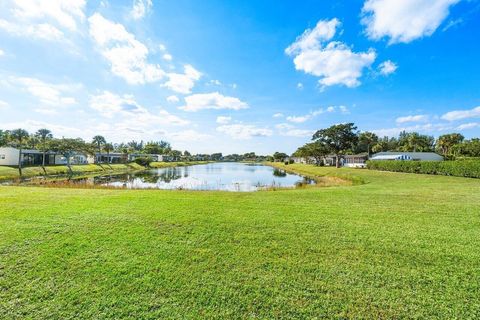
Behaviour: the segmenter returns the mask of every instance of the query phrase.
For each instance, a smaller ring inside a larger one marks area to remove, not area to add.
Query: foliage
[[[341,124],[334,125],[328,128],[319,130],[314,134],[312,139],[321,144],[325,146],[329,149],[331,153],[335,154],[337,159],[337,167],[341,166],[340,165],[340,156],[348,151],[353,149],[355,145],[358,141],[358,136],[356,132],[357,128],[353,123],[347,123]]]
[[[279,161],[281,162],[288,158],[288,155],[285,153],[279,152],[275,152],[273,155],[273,157],[275,161]]]
[[[139,157],[134,160],[134,162],[145,167],[149,166],[153,161],[154,160],[150,157],[146,156],[147,157]]]
[[[461,160],[459,161],[368,161],[367,164],[368,169],[376,170],[400,172],[427,174],[442,175],[463,177],[476,178],[480,178],[480,161],[476,160]]]
[[[330,151],[328,147],[324,144],[317,142],[311,142],[313,143],[308,143],[303,146],[299,148],[294,152],[293,156],[298,157],[300,157],[308,159],[309,157],[313,157],[315,160],[315,164],[320,165],[324,163],[323,159],[328,155],[329,155]]]

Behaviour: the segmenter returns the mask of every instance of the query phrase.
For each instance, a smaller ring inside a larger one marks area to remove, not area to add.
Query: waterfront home
[[[145,154],[136,153],[132,154],[129,154],[128,157],[128,161],[132,162],[139,158],[149,158],[153,160],[151,161],[158,162],[163,162],[166,156],[158,154]]]
[[[2,147],[0,150],[0,166],[19,166],[19,158],[20,158],[22,166],[42,165],[43,161],[43,151],[32,149],[22,149],[21,157],[19,157],[20,150],[16,148],[10,147]],[[45,165],[64,165],[68,163],[66,157],[61,154],[51,151],[46,151],[45,154]],[[81,153],[77,153],[72,155],[70,159],[71,164],[87,164],[87,156]]]
[[[94,156],[90,155],[88,157],[88,163],[105,163],[109,164],[124,163],[128,162],[128,154],[124,153],[95,153],[95,155]]]
[[[394,152],[391,151],[387,152],[381,152],[375,154],[369,159],[373,161],[382,160],[389,160],[396,161],[394,160],[403,161],[442,161],[445,159],[440,155],[433,152]]]

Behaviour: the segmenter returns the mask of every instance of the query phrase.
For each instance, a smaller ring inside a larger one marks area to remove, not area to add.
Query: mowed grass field
[[[347,169],[320,168],[303,165],[289,165],[288,169],[300,171],[311,176],[336,175],[355,177],[365,183],[346,186],[246,193],[134,190],[56,189],[29,187],[0,187],[0,319],[226,319],[415,318],[480,319],[480,180]]]

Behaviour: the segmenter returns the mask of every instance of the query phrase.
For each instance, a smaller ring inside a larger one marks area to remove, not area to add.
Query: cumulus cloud
[[[172,95],[168,97],[167,96],[166,100],[171,103],[176,103],[180,101],[180,100],[177,96],[173,95]]]
[[[122,24],[116,23],[106,19],[100,13],[96,13],[88,19],[90,28],[89,31],[104,58],[109,61],[112,73],[117,76],[123,78],[128,84],[143,84],[149,82],[154,82],[162,79],[165,75],[164,71],[157,65],[148,63],[147,59],[149,52],[148,48],[142,43],[136,39],[134,35],[128,32]]]
[[[390,60],[389,60],[382,62],[378,67],[378,69],[380,74],[386,76],[395,73],[395,72],[398,68],[398,65]]]
[[[151,9],[153,5],[152,0],[134,0],[132,9],[131,14],[132,18],[136,20],[142,19]]]
[[[429,120],[427,115],[409,115],[411,116],[398,117],[396,120],[396,122],[400,124],[404,123],[413,122],[420,122]]]
[[[206,141],[212,138],[212,136],[208,134],[202,133],[195,130],[190,129],[188,130],[181,131],[170,133],[165,134],[168,138],[173,140],[173,142],[187,142],[192,143],[190,142]]]
[[[175,92],[183,94],[189,94],[194,86],[196,81],[197,81],[201,78],[202,74],[191,65],[184,65],[184,73],[167,73],[168,80],[163,86]]]
[[[260,128],[253,125],[241,124],[232,124],[228,125],[224,125],[217,127],[217,131],[225,134],[235,139],[243,140],[248,139],[255,137],[267,137],[273,134],[272,130],[265,128]]]
[[[454,127],[441,123],[428,123],[424,124],[420,124],[409,126],[390,128],[379,129],[369,130],[375,133],[379,136],[388,136],[390,137],[399,135],[399,133],[404,131],[411,132],[415,131],[416,132],[432,133],[433,132],[442,132],[455,129]]]
[[[80,24],[84,21],[85,17],[84,13],[86,0],[51,0],[47,1],[37,0],[7,0],[4,4],[5,12],[7,12],[6,19],[0,18],[0,28],[13,35],[52,41],[67,41],[64,32],[77,32]]]
[[[122,124],[129,124],[128,127],[135,128],[135,126],[140,128],[145,126],[146,124],[155,125],[161,125],[165,124],[174,125],[186,125],[190,122],[179,117],[171,114],[165,110],[161,109],[156,114],[151,112],[136,101],[133,95],[118,95],[108,91],[105,91],[98,95],[91,96],[90,101],[90,107],[98,112],[103,116],[107,118],[120,118],[123,120]]]
[[[2,83],[15,89],[19,89],[27,92],[38,99],[41,104],[56,107],[64,107],[70,105],[76,104],[77,102],[75,98],[71,96],[72,93],[80,89],[82,85],[76,84],[54,84],[45,82],[36,78],[11,76],[6,78]]]
[[[459,120],[470,118],[479,118],[480,116],[480,106],[479,106],[469,110],[459,110],[448,112],[440,117],[444,120],[450,121]]]
[[[472,122],[473,123],[468,123],[462,124],[457,127],[457,130],[466,130],[476,128],[478,128],[476,127],[480,128],[480,123],[476,123]]]
[[[232,118],[227,116],[219,116],[216,118],[216,122],[219,124],[227,124],[231,122]]]
[[[362,11],[362,22],[366,28],[366,32],[369,38],[376,40],[387,38],[390,44],[399,43],[408,43],[416,39],[432,35],[449,14],[449,8],[461,0],[404,0],[400,1],[384,0],[367,0],[364,4]]]
[[[179,108],[186,111],[194,112],[207,109],[218,109],[216,110],[225,109],[236,110],[245,109],[249,107],[246,103],[235,97],[225,96],[217,92],[213,92],[215,93],[196,94],[185,97],[186,105]]]
[[[333,39],[340,24],[338,19],[319,21],[314,29],[308,29],[290,46],[284,51],[289,55],[294,57],[294,63],[296,69],[320,78],[319,82],[322,87],[337,85],[344,85],[351,88],[361,84],[360,79],[364,69],[370,67],[376,58],[376,53],[374,49],[370,49],[366,52],[355,52],[347,45],[338,41],[329,41]]]
[[[326,113],[331,113],[335,111],[337,107],[331,106],[325,109],[321,108],[317,110],[311,112],[305,115],[299,116],[290,116],[286,117],[286,120],[295,123],[302,123],[314,118],[319,115]],[[348,109],[344,106],[340,106],[342,112],[348,111]]]
[[[282,113],[276,113],[271,117],[276,118],[283,118],[284,116],[284,114]]]
[[[0,50],[0,57],[4,55],[5,55],[5,53],[1,48]]]

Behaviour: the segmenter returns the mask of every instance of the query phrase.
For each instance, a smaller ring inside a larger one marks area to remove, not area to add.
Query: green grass
[[[0,187],[0,319],[62,319],[171,319],[229,319],[391,318],[415,318],[474,319],[480,316],[480,180],[460,178],[347,169],[320,168],[303,165],[289,165],[288,169],[314,176],[334,175],[361,179],[362,185],[246,193],[131,190],[54,189],[31,187]]]
[[[71,167],[74,174],[100,173],[104,172],[140,170],[144,169],[143,167],[135,163],[131,163],[127,164],[104,164],[98,165],[94,164],[82,165],[72,165]],[[18,168],[14,167],[10,167],[0,166],[0,180],[18,179],[19,175]],[[36,166],[34,167],[26,167],[22,169],[22,176],[25,178],[40,176],[44,176],[45,173],[41,166]],[[48,175],[64,175],[70,173],[67,166],[59,165],[54,166],[46,166],[45,169]]]

